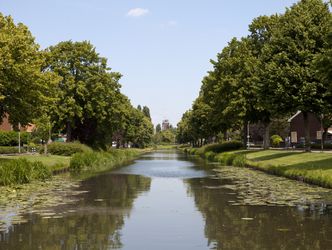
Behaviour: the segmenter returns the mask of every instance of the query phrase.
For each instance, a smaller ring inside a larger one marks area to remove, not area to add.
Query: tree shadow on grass
[[[284,157],[290,156],[291,155],[295,155],[302,154],[305,152],[279,152],[281,153],[276,153],[269,155],[264,156],[256,157],[249,159],[252,161],[265,161],[274,159],[278,159]]]
[[[277,167],[279,168],[279,169],[284,171],[291,170],[332,170],[332,158],[330,158],[326,159],[313,161],[309,161],[304,163],[300,163],[284,166]]]

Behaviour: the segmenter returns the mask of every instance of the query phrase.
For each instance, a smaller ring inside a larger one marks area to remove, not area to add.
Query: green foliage
[[[229,141],[227,142],[226,142],[218,144],[210,144],[202,147],[197,150],[197,154],[202,155],[203,155],[207,152],[219,153],[236,150],[240,149],[244,146],[243,145],[241,142],[235,141]]]
[[[332,91],[330,78],[331,72],[331,29],[332,17],[328,4],[320,0],[302,0],[286,10],[284,14],[258,17],[249,26],[250,35],[239,39],[233,38],[223,50],[217,54],[217,60],[210,60],[213,68],[203,79],[199,95],[192,105],[192,109],[184,113],[182,118],[178,125],[177,142],[182,143],[191,143],[193,147],[201,146],[203,141],[212,141],[220,134],[227,140],[229,131],[241,131],[243,141],[247,138],[245,126],[249,123],[254,124],[260,123],[264,125],[264,147],[268,147],[270,123],[282,117],[299,110],[305,115],[311,112],[319,115],[324,114],[324,120],[331,124]],[[306,145],[310,145],[308,128],[306,130]],[[276,127],[271,127],[275,133]],[[305,119],[304,125],[308,124]]]
[[[19,153],[19,151],[18,147],[12,146],[0,146],[0,154],[14,154]],[[21,152],[24,152],[24,150],[25,149],[21,148]]]
[[[92,149],[89,147],[85,145],[78,142],[63,143],[61,142],[54,142],[48,145],[48,152],[51,154],[55,155],[70,156],[76,153],[92,152]]]
[[[131,149],[127,149],[125,150],[113,150],[106,152],[107,151],[98,152],[94,151],[74,154],[71,159],[70,164],[70,170],[76,172],[83,171],[100,170],[104,170],[113,168],[118,165],[133,158],[137,156],[140,152],[139,150]]]
[[[67,137],[68,141],[77,140],[92,145],[98,134],[102,132],[104,136],[106,132],[113,133],[116,121],[114,118],[120,95],[121,97],[119,80],[121,76],[119,73],[111,72],[107,65],[107,60],[98,54],[92,44],[86,41],[80,42],[65,41],[58,44],[47,49],[47,66],[49,69],[62,77],[62,81],[58,85],[56,93],[58,100],[54,108],[52,115],[52,119],[56,124],[58,128],[66,128]],[[108,130],[104,129],[107,125]]]
[[[174,144],[176,139],[176,130],[174,129],[166,129],[168,130],[161,131],[156,133],[153,138],[153,142],[156,144]]]
[[[33,118],[37,117],[42,106],[47,105],[53,100],[52,93],[53,86],[59,79],[56,75],[50,72],[41,70],[44,65],[44,54],[39,49],[39,45],[36,44],[34,38],[26,26],[21,23],[15,24],[13,20],[10,16],[3,16],[0,12],[0,84],[1,88],[0,93],[0,117],[8,115],[11,123],[15,125],[19,123],[26,125],[31,122]]]
[[[143,106],[142,112],[145,116],[151,120],[150,110],[147,106]]]
[[[18,132],[14,131],[0,131],[0,146],[17,146],[18,144]],[[27,144],[30,136],[31,135],[27,132],[21,132],[21,144]]]
[[[162,132],[161,131],[161,126],[162,125],[158,124],[156,126],[156,133]]]
[[[281,136],[277,135],[272,135],[271,138],[272,145],[275,147],[278,147],[283,140]]]
[[[51,172],[40,162],[31,162],[25,159],[18,159],[16,160],[11,160],[1,163],[0,168],[0,185],[4,185],[21,184],[28,183],[34,180],[45,180],[51,178]]]

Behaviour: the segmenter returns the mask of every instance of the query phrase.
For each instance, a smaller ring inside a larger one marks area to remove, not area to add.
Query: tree
[[[129,116],[127,122],[126,128],[124,133],[124,137],[127,142],[131,142],[132,143],[134,147],[144,148],[145,147],[151,142],[153,134],[153,125],[149,119],[139,110],[134,108],[133,108],[128,112]]]
[[[147,106],[143,106],[143,107],[142,111],[145,116],[151,120],[150,111],[150,110]]]
[[[161,126],[162,125],[158,124],[156,126],[156,133],[162,132],[161,131]]]
[[[122,97],[119,81],[121,77],[120,73],[113,72],[108,68],[106,59],[99,56],[94,47],[88,41],[78,42],[66,41],[50,47],[45,51],[48,53],[47,68],[61,76],[62,80],[57,88],[57,93],[58,101],[55,110],[52,115],[52,119],[56,122],[56,126],[60,129],[65,128],[68,141],[77,140],[92,145],[98,143],[97,139],[102,140],[109,137],[105,133],[112,135],[118,124],[114,117],[118,116],[117,108]]]
[[[279,17],[278,24],[272,28],[272,37],[267,45],[263,48],[266,64],[264,70],[264,79],[266,79],[264,91],[269,98],[269,103],[274,103],[278,113],[282,114],[298,110],[302,111],[304,118],[305,137],[306,151],[310,151],[310,132],[308,120],[308,112],[319,114],[322,110],[324,95],[327,89],[325,85],[318,78],[312,66],[314,57],[323,50],[327,33],[330,25],[331,15],[328,5],[319,0],[303,0],[287,9],[285,14]]]
[[[51,122],[50,117],[44,113],[42,116],[37,119],[36,119],[33,121],[36,126],[34,133],[35,135],[43,141],[44,147],[44,154],[47,155],[47,147],[49,140],[50,142],[51,136],[52,125]]]
[[[59,79],[56,75],[46,71],[44,73],[42,70],[44,63],[44,54],[39,50],[39,46],[35,42],[35,40],[26,26],[21,23],[16,25],[10,16],[3,16],[0,12],[0,115],[2,118],[8,113],[11,124],[17,124],[26,125],[41,114],[40,107],[49,105],[49,102],[53,101],[52,94],[52,90]]]

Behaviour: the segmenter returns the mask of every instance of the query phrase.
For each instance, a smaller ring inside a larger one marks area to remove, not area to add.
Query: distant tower
[[[162,125],[162,131],[164,131],[170,128],[170,125],[169,120],[163,120]]]

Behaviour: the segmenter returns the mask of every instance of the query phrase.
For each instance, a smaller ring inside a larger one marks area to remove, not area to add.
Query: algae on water
[[[69,176],[61,175],[63,176],[56,176],[51,180],[44,182],[38,181],[28,184],[6,187],[0,187],[0,231],[7,231],[12,225],[23,223],[27,221],[25,217],[26,214],[33,213],[39,214],[46,218],[57,218],[67,212],[56,213],[52,208],[62,205],[70,204],[77,201],[77,196],[85,191],[78,191],[79,181],[75,181],[69,178]]]
[[[332,205],[332,190],[295,181],[286,178],[269,175],[265,173],[246,168],[230,167],[225,166],[215,169],[216,176],[222,180],[223,185],[219,185],[214,188],[225,188],[236,192],[238,201],[229,203],[232,205],[253,205],[276,206],[296,206],[299,208],[305,208],[314,209],[318,207],[323,207],[325,208]]]

